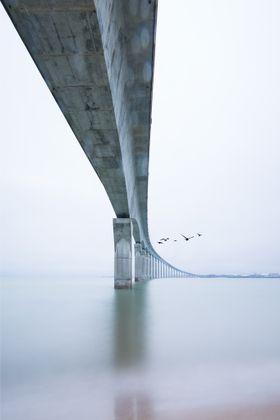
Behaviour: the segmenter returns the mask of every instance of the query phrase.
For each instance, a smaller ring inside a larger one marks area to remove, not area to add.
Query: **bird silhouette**
[[[163,242],[159,241],[158,240],[158,244],[163,244]]]
[[[195,237],[193,236],[189,237],[185,237],[187,236],[181,234],[182,238],[183,236],[185,240],[188,241],[193,238]]]
[[[197,233],[197,234],[199,237],[203,235],[201,233]]]
[[[165,242],[169,240],[168,236],[167,238],[161,238],[160,241],[165,241]]]

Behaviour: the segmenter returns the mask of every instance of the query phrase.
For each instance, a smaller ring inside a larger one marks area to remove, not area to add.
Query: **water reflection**
[[[147,318],[146,314],[147,300],[147,288],[136,285],[133,290],[119,290],[115,291],[113,306],[113,323],[114,327],[113,332],[113,364],[116,369],[133,368],[138,368],[143,365],[145,360],[147,340],[146,331]]]
[[[152,405],[152,399],[147,395],[135,394],[131,393],[133,394],[128,394],[117,397],[115,401],[115,413],[114,411],[115,416],[114,420],[149,420],[154,418],[154,413]]]
[[[147,353],[147,342],[148,338],[147,333],[147,301],[148,297],[147,292],[147,286],[137,284],[133,290],[119,290],[115,291],[113,306],[114,327],[113,332],[114,337],[113,356],[114,367],[121,376],[119,376],[121,383],[123,375],[129,372],[129,376],[134,378],[130,387],[125,386],[115,393],[114,410],[114,420],[128,420],[153,419],[152,399],[145,391],[142,385],[138,386],[136,378],[138,377],[139,371],[144,369]]]

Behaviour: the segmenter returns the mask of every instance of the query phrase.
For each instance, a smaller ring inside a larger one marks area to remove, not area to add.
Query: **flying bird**
[[[187,236],[181,234],[182,238],[183,236],[185,240],[188,241],[193,238],[195,237],[193,236],[189,237],[185,237]]]
[[[197,233],[197,234],[199,237],[203,235],[201,233]]]
[[[159,241],[158,240],[158,244],[163,244],[163,242]]]
[[[160,241],[165,241],[165,242],[169,240],[168,236],[167,238],[161,238]]]

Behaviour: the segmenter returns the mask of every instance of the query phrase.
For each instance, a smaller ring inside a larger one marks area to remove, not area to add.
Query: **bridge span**
[[[112,204],[116,217],[113,221],[115,256],[114,283],[116,288],[130,288],[134,279],[138,281],[152,278],[189,276],[191,274],[179,270],[161,258],[153,248],[149,239],[147,215],[149,151],[154,63],[157,0],[2,0],[3,5],[58,105],[102,183]]]

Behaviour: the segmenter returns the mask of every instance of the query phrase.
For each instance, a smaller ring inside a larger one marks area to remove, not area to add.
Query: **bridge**
[[[111,202],[116,216],[113,220],[115,258],[114,271],[114,288],[129,288],[134,281],[163,277],[185,277],[191,274],[176,268],[161,258],[153,248],[149,238],[147,214],[149,153],[154,62],[157,7],[157,0],[2,0],[3,5],[44,80],[103,185]]]

